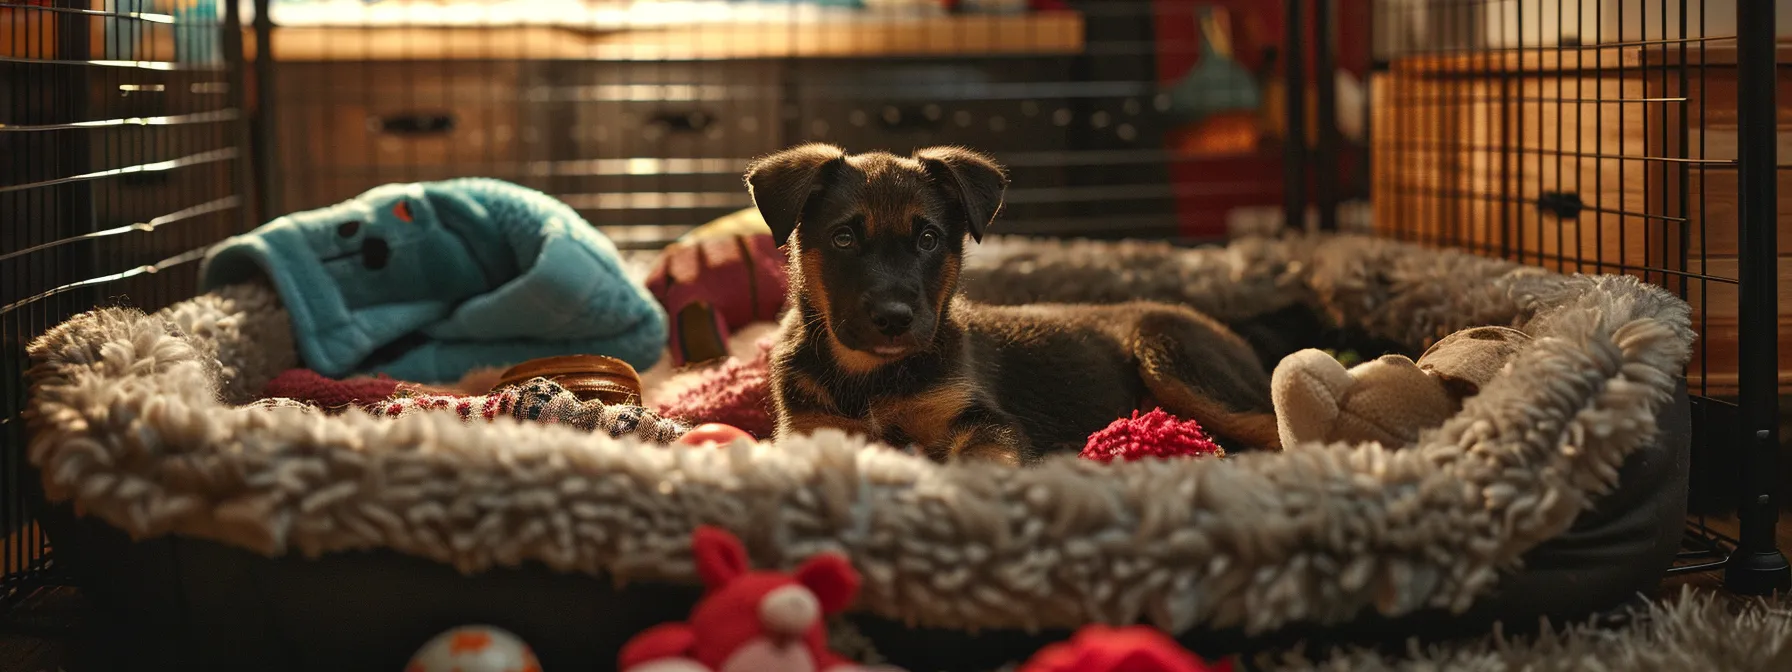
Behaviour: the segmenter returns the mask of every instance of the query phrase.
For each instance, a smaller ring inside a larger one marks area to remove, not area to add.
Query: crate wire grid
[[[1726,585],[1739,592],[1758,593],[1786,585],[1786,562],[1774,544],[1779,423],[1776,172],[1774,3],[1721,0],[1377,0],[1378,101],[1374,141],[1376,230],[1382,235],[1433,245],[1456,247],[1562,272],[1629,274],[1662,286],[1691,302],[1700,339],[1688,371],[1694,425],[1693,488],[1687,547],[1673,573],[1726,569]],[[1741,519],[1739,539],[1713,531],[1705,514],[1734,510]]]
[[[626,248],[655,249],[696,225],[748,204],[738,176],[751,158],[803,141],[836,141],[855,151],[884,148],[904,153],[925,144],[967,144],[989,151],[1016,173],[1003,230],[1010,233],[1161,237],[1180,234],[1190,199],[1248,198],[1267,208],[1279,200],[1278,150],[1266,142],[1241,160],[1245,173],[1211,169],[1215,162],[1178,156],[1164,145],[1176,122],[1174,92],[1157,71],[1164,60],[1199,54],[1199,40],[1173,31],[1195,21],[1187,3],[1138,0],[1069,3],[1075,12],[951,15],[886,1],[869,17],[787,3],[743,3],[750,8],[722,13],[743,23],[661,9],[613,0],[599,0],[553,20],[511,10],[514,3],[457,3],[465,12],[368,8],[357,13],[273,11],[271,45],[279,57],[266,107],[283,119],[269,125],[273,167],[284,183],[268,190],[269,215],[327,205],[378,182],[436,179],[471,172],[511,180],[561,197]],[[1248,25],[1273,25],[1233,13],[1238,49],[1272,44],[1271,34],[1242,39]],[[476,24],[485,28],[430,28],[427,24]],[[1200,179],[1179,178],[1176,171],[1202,169]],[[1255,66],[1263,57],[1255,51],[1237,59]],[[1209,221],[1205,238],[1224,233]]]
[[[248,224],[241,181],[248,173],[240,71],[226,55],[239,31],[224,30],[235,18],[196,10],[187,2],[171,13],[152,11],[146,2],[89,3],[66,0],[27,2],[0,1],[0,85],[6,105],[0,108],[0,380],[0,604],[12,600],[54,570],[50,542],[31,518],[38,487],[24,460],[24,345],[47,328],[96,305],[139,305],[152,310],[193,293],[195,264],[208,244]],[[179,62],[131,59],[131,50],[150,46],[179,51]]]
[[[1194,36],[1153,34],[1165,3],[1144,0],[1072,3],[1076,13],[947,15],[894,7],[873,20],[799,8],[760,7],[752,36],[713,18],[718,3],[630,15],[618,0],[593,0],[581,16],[564,3],[473,0],[444,16],[441,5],[334,3],[307,17],[294,3],[133,0],[0,0],[0,60],[8,106],[0,110],[0,273],[1,389],[0,538],[0,602],[52,577],[51,541],[32,521],[36,477],[23,461],[24,345],[47,328],[96,305],[134,305],[151,311],[192,294],[196,262],[210,244],[285,212],[327,205],[381,183],[488,174],[541,189],[572,204],[626,248],[654,249],[703,221],[748,204],[739,178],[747,160],[791,143],[815,140],[902,151],[948,141],[989,149],[1017,173],[1004,230],[1011,233],[1177,237],[1179,200],[1248,194],[1263,205],[1278,199],[1274,145],[1245,153],[1257,173],[1191,182],[1167,171],[1185,160],[1164,147],[1163,136],[1177,120],[1166,84],[1153,78],[1157,59],[1200,52]],[[542,148],[528,155],[500,151],[504,139]],[[1168,20],[1193,23],[1193,11],[1172,6]],[[319,53],[317,23],[336,31]],[[296,129],[282,120],[306,117],[317,123]],[[579,41],[580,55],[560,53],[569,39]],[[958,67],[965,58],[984,63],[984,69]],[[276,28],[284,9],[295,21]]]

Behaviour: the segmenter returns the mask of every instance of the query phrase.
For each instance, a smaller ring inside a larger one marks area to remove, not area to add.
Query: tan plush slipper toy
[[[1390,448],[1413,444],[1421,431],[1440,425],[1460,409],[1463,400],[1478,393],[1481,387],[1498,375],[1531,338],[1526,333],[1504,327],[1476,327],[1452,333],[1429,348],[1417,362],[1400,355],[1387,355],[1347,369],[1328,353],[1313,349],[1302,350],[1282,359],[1272,375],[1272,397],[1283,447],[1305,442],[1352,442],[1377,441]]]

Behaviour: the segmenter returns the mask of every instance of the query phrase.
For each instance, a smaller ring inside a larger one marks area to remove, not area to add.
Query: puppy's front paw
[[[1024,462],[1020,451],[1017,447],[996,443],[979,443],[966,446],[954,455],[955,459],[971,462],[980,462],[1000,464],[1008,466],[1019,466]]]

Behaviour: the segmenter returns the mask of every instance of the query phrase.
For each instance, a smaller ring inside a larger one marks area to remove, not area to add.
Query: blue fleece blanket
[[[200,275],[206,290],[264,275],[272,280],[290,313],[298,350],[306,366],[329,377],[376,372],[415,382],[451,382],[477,367],[503,367],[534,358],[570,354],[602,354],[622,359],[639,369],[649,368],[662,353],[667,335],[667,316],[642,284],[626,276],[613,243],[562,202],[537,191],[494,179],[468,178],[440,182],[383,185],[339,205],[283,216],[246,234],[226,239],[209,251]]]

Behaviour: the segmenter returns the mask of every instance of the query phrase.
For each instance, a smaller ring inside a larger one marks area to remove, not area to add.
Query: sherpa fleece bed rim
[[[1182,250],[1174,261],[1197,278],[1233,288],[1222,300],[1252,303],[1238,293],[1260,287],[1259,306],[1302,301],[1368,328],[1454,330],[1503,314],[1537,340],[1455,418],[1403,451],[1375,445],[1303,445],[1228,459],[1101,465],[1060,458],[1032,468],[934,464],[833,432],[726,450],[663,448],[512,421],[468,426],[449,413],[382,420],[355,411],[335,418],[281,404],[229,407],[294,360],[284,315],[272,290],[252,284],[225,288],[156,313],[109,308],[79,315],[32,343],[29,460],[41,470],[45,495],[140,538],[174,534],[218,541],[271,556],[387,547],[473,572],[535,560],[555,569],[633,580],[693,582],[687,537],[697,523],[717,524],[739,533],[761,566],[787,566],[819,551],[846,553],[866,577],[860,608],[915,625],[966,629],[1075,627],[1086,623],[1147,621],[1178,634],[1196,626],[1263,631],[1293,622],[1342,623],[1369,609],[1388,617],[1426,608],[1467,609],[1536,545],[1560,533],[1616,482],[1624,458],[1656,437],[1656,414],[1669,402],[1693,339],[1686,303],[1633,278],[1564,276],[1366,237],[1237,242],[1230,248]],[[1253,283],[1239,273],[1295,279]]]

